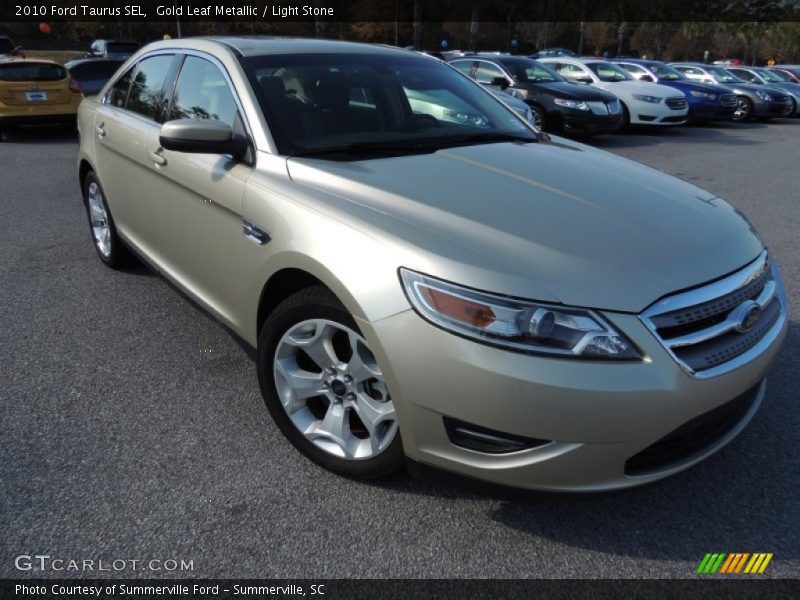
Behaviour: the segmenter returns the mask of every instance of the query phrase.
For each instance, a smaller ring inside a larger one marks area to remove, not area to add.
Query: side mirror
[[[593,81],[590,77],[586,76],[581,76],[574,78],[574,82],[575,81],[580,83],[589,84],[593,83]]]
[[[25,59],[25,55],[23,52],[23,47],[21,46],[17,46],[12,50],[11,55],[16,56],[21,55],[23,59],[24,57]]]
[[[159,138],[160,145],[167,150],[190,153],[215,154],[231,154],[237,159],[242,157],[247,150],[248,145],[246,139],[235,137],[230,126],[219,121],[204,119],[179,119],[166,122],[161,128]]]
[[[506,77],[497,76],[492,79],[491,85],[500,87],[504,91],[509,87],[509,83]]]
[[[645,74],[640,77],[640,81],[651,82],[655,82],[654,78],[648,74]]]

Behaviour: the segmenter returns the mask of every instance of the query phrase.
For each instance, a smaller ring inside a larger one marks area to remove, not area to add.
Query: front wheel
[[[753,111],[753,105],[751,100],[743,96],[738,96],[738,104],[733,116],[731,118],[732,121],[737,122],[742,122],[751,118]]]
[[[293,295],[278,306],[263,325],[258,340],[258,374],[261,391],[270,414],[282,432],[297,449],[315,462],[334,472],[357,479],[370,479],[387,475],[403,465],[403,454],[395,409],[380,366],[352,317],[330,291],[321,286],[308,288]]]
[[[531,110],[533,115],[533,124],[536,128],[538,130],[542,132],[546,132],[548,127],[547,117],[545,111],[540,106],[536,105],[530,105]]]

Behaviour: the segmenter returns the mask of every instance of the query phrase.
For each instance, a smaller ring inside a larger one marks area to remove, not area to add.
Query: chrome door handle
[[[271,235],[266,231],[253,224],[253,223],[245,219],[243,222],[243,234],[248,240],[257,245],[265,245],[271,241]]]
[[[148,152],[150,157],[156,165],[163,166],[167,164],[167,160],[162,153],[164,151],[160,148],[157,150]]]
[[[101,138],[106,136],[107,135],[107,131],[104,125],[105,124],[101,124],[96,126],[95,130],[97,135]]]

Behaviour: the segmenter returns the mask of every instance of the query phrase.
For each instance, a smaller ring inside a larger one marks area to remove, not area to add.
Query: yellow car
[[[71,77],[66,68],[52,61],[23,59],[0,62],[0,132],[21,125],[44,123],[74,123],[78,107],[83,98],[82,90],[78,82]]]

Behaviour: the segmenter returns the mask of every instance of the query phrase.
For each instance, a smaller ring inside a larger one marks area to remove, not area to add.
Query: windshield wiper
[[[534,143],[539,139],[533,135],[529,135],[497,132],[486,132],[464,136],[460,136],[456,138],[442,139],[437,141],[437,147],[447,147],[463,145],[470,145],[484,143],[509,142]]]
[[[485,132],[482,133],[457,137],[394,142],[362,142],[345,145],[305,149],[299,149],[290,153],[290,157],[304,157],[341,154],[349,156],[358,155],[380,155],[387,156],[410,153],[432,153],[443,148],[484,143],[513,142],[532,143],[538,141],[537,137],[527,135],[496,132]]]
[[[362,142],[344,145],[296,150],[290,153],[290,157],[303,157],[334,154],[355,155],[375,154],[382,155],[387,155],[407,153],[427,153],[434,152],[437,148],[421,141],[407,142]]]

